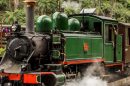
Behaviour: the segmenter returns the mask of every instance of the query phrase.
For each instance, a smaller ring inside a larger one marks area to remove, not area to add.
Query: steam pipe
[[[34,8],[36,1],[34,0],[25,0],[24,3],[25,3],[26,15],[26,33],[33,33],[34,31]]]

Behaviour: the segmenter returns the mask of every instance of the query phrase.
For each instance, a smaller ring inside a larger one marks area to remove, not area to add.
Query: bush
[[[0,48],[0,57],[2,57],[3,56],[5,52],[5,48]]]

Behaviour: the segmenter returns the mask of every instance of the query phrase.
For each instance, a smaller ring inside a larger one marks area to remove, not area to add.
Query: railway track
[[[128,76],[128,77],[117,80],[112,82],[108,83],[108,86],[130,86],[130,76]]]

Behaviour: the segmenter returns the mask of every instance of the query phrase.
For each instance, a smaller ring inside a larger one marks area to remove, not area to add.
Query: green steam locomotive
[[[123,45],[123,41],[122,34],[118,34],[118,21],[109,17],[99,16],[92,14],[75,14],[68,17],[65,13],[59,12],[55,12],[51,17],[44,15],[40,16],[37,20],[37,25],[35,31],[33,25],[33,4],[27,1],[28,4],[27,9],[27,27],[25,33],[20,32],[16,33],[12,33],[12,35],[8,37],[6,49],[6,52],[1,61],[0,65],[1,73],[1,85],[4,86],[14,86],[12,85],[19,86],[59,86],[64,84],[66,80],[70,78],[78,75],[78,73],[82,74],[85,68],[87,68],[90,64],[95,63],[101,63],[104,67],[114,71],[115,72],[119,70],[123,72],[126,67],[125,46]]]

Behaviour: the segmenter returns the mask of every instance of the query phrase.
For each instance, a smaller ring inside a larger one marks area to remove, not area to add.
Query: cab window
[[[114,35],[116,32],[116,27],[114,25],[110,24],[106,24],[105,27],[105,40],[106,42],[110,42],[114,41]]]

